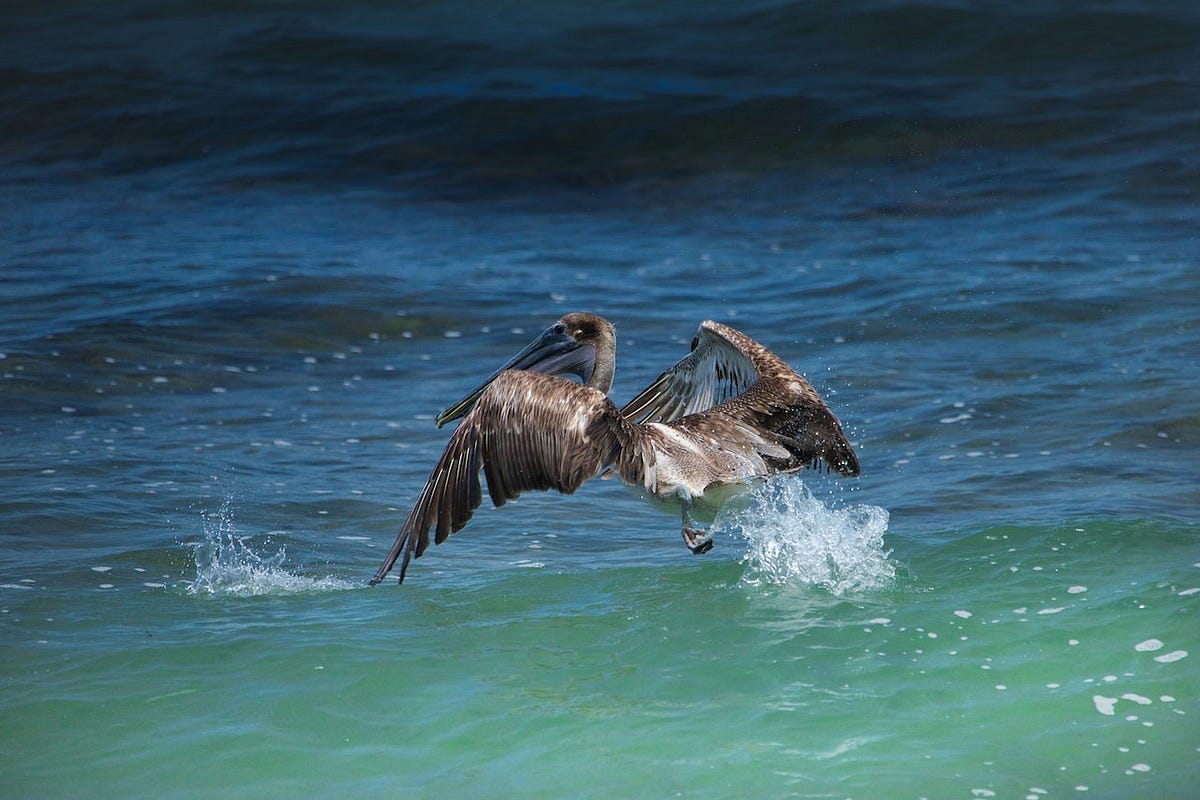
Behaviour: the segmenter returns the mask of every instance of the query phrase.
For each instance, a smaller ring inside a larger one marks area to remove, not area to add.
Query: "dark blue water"
[[[3,796],[413,796],[1190,797],[1199,764],[1200,370],[1200,6],[1186,2],[856,3],[3,3],[0,10],[0,785]],[[602,313],[618,326],[617,402],[626,401],[684,353],[700,319],[721,319],[765,343],[813,381],[844,424],[864,466],[861,479],[786,478],[725,516],[714,552],[696,559],[679,544],[677,526],[610,481],[479,512],[469,527],[413,564],[405,586],[365,587],[447,439],[431,418],[557,317],[574,309]]]

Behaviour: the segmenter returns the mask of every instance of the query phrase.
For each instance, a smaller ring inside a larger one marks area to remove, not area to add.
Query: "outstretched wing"
[[[859,462],[838,421],[813,387],[784,361],[762,345],[737,330],[709,320],[701,323],[689,354],[661,375],[620,412],[632,423],[655,422],[668,423],[694,437],[715,436],[732,452],[741,444],[753,445],[773,471],[790,471],[823,464],[845,476],[857,476],[860,472]]]
[[[706,321],[701,324],[693,341],[690,353],[661,375],[621,410],[623,416],[635,423],[656,422],[668,423],[688,415],[708,410],[725,401],[742,394],[760,378],[760,370],[744,346],[754,342],[735,330],[711,321]]]
[[[512,370],[499,374],[455,430],[390,551],[370,583],[374,585],[383,580],[403,553],[399,579],[402,583],[411,557],[419,557],[428,546],[431,529],[437,544],[465,526],[482,502],[481,471],[486,475],[489,495],[497,507],[527,491],[552,489],[569,494],[612,462],[629,427],[613,404],[603,393],[569,380],[533,372]]]

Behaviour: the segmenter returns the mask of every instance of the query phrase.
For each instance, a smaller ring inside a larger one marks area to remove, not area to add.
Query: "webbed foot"
[[[711,534],[694,528],[684,527],[682,530],[682,536],[689,549],[695,554],[699,555],[707,552],[712,549],[714,543]]]

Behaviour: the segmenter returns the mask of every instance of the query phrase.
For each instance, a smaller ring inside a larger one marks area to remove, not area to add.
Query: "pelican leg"
[[[685,498],[682,502],[682,537],[685,543],[693,553],[699,555],[707,552],[713,548],[712,533],[696,527],[690,516],[690,500]]]

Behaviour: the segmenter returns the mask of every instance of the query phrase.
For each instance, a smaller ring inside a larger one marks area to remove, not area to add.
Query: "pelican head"
[[[553,375],[574,375],[584,383],[606,394],[611,388],[615,367],[615,332],[610,322],[596,315],[583,312],[573,312],[562,317],[461,400],[441,412],[435,419],[437,427],[464,416],[493,381],[505,370],[524,370]]]

